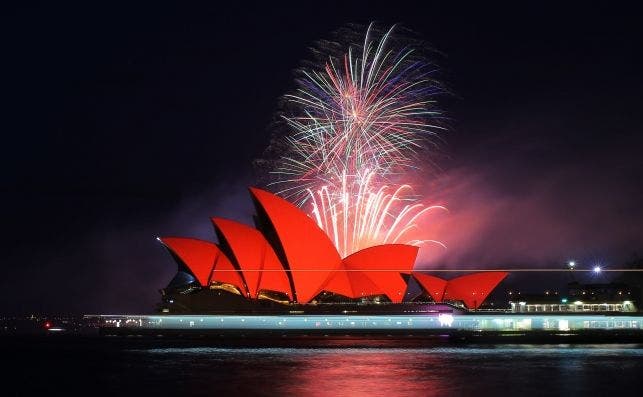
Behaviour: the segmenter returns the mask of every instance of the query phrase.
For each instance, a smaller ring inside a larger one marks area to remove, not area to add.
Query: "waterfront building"
[[[637,312],[637,290],[623,283],[583,284],[573,282],[568,284],[568,289],[566,294],[551,293],[547,291],[543,295],[515,294],[509,302],[511,312],[520,313],[567,312]]]

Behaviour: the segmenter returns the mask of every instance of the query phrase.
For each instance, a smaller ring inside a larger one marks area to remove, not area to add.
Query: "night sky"
[[[394,2],[380,6],[322,2],[296,2],[290,5],[213,4],[209,9],[89,2],[73,5],[40,5],[2,11],[2,183],[2,276],[0,280],[0,313],[63,312],[149,312],[159,298],[158,289],[164,287],[176,271],[176,265],[154,238],[161,234],[215,239],[208,217],[216,215],[250,222],[253,209],[245,188],[254,183],[252,163],[266,147],[279,97],[293,87],[293,70],[309,56],[308,47],[347,23],[401,23],[429,42],[436,51],[434,61],[442,67],[438,76],[453,93],[439,98],[451,126],[431,174],[416,184],[430,203],[447,204],[451,213],[434,218],[427,228],[449,246],[448,251],[424,250],[417,265],[424,267],[559,266],[571,258],[586,266],[595,263],[616,267],[643,254],[643,55],[643,30],[637,10],[615,7],[540,5],[456,5]]]

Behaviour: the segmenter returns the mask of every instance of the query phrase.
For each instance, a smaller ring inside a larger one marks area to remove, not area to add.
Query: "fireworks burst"
[[[415,245],[431,242],[446,248],[443,243],[435,240],[413,238],[417,233],[417,226],[416,222],[432,210],[447,210],[441,205],[425,206],[410,198],[411,186],[407,184],[397,187],[392,193],[388,186],[384,185],[377,188],[370,185],[374,174],[368,171],[364,181],[355,187],[349,186],[353,182],[344,174],[339,192],[336,187],[323,186],[316,192],[308,190],[312,205],[311,213],[318,224],[332,239],[340,254],[344,257],[365,248],[379,244],[396,243],[403,243]]]
[[[418,56],[413,48],[395,46],[392,37],[394,26],[379,36],[371,25],[367,30],[362,46],[350,46],[340,55],[329,55],[323,68],[302,70],[295,92],[284,97],[292,112],[282,115],[289,131],[284,138],[287,150],[273,172],[279,193],[306,208],[333,240],[343,256],[372,245],[395,242],[418,244],[427,240],[408,238],[418,219],[439,206],[425,207],[413,196],[410,185],[402,184],[395,188],[389,188],[393,181],[412,169],[419,169],[419,153],[428,146],[441,128],[435,121],[440,114],[435,105],[434,96],[442,90],[431,77],[433,69]]]

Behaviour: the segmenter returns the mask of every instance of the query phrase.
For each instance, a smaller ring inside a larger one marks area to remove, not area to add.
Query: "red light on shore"
[[[46,323],[45,321],[44,327],[48,329],[51,327],[51,324],[48,320]]]

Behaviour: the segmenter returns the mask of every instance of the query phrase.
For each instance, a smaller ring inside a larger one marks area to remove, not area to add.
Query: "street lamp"
[[[594,273],[596,273],[597,274],[601,272],[601,270],[602,270],[600,266],[596,265],[596,267],[595,265],[593,269]]]

